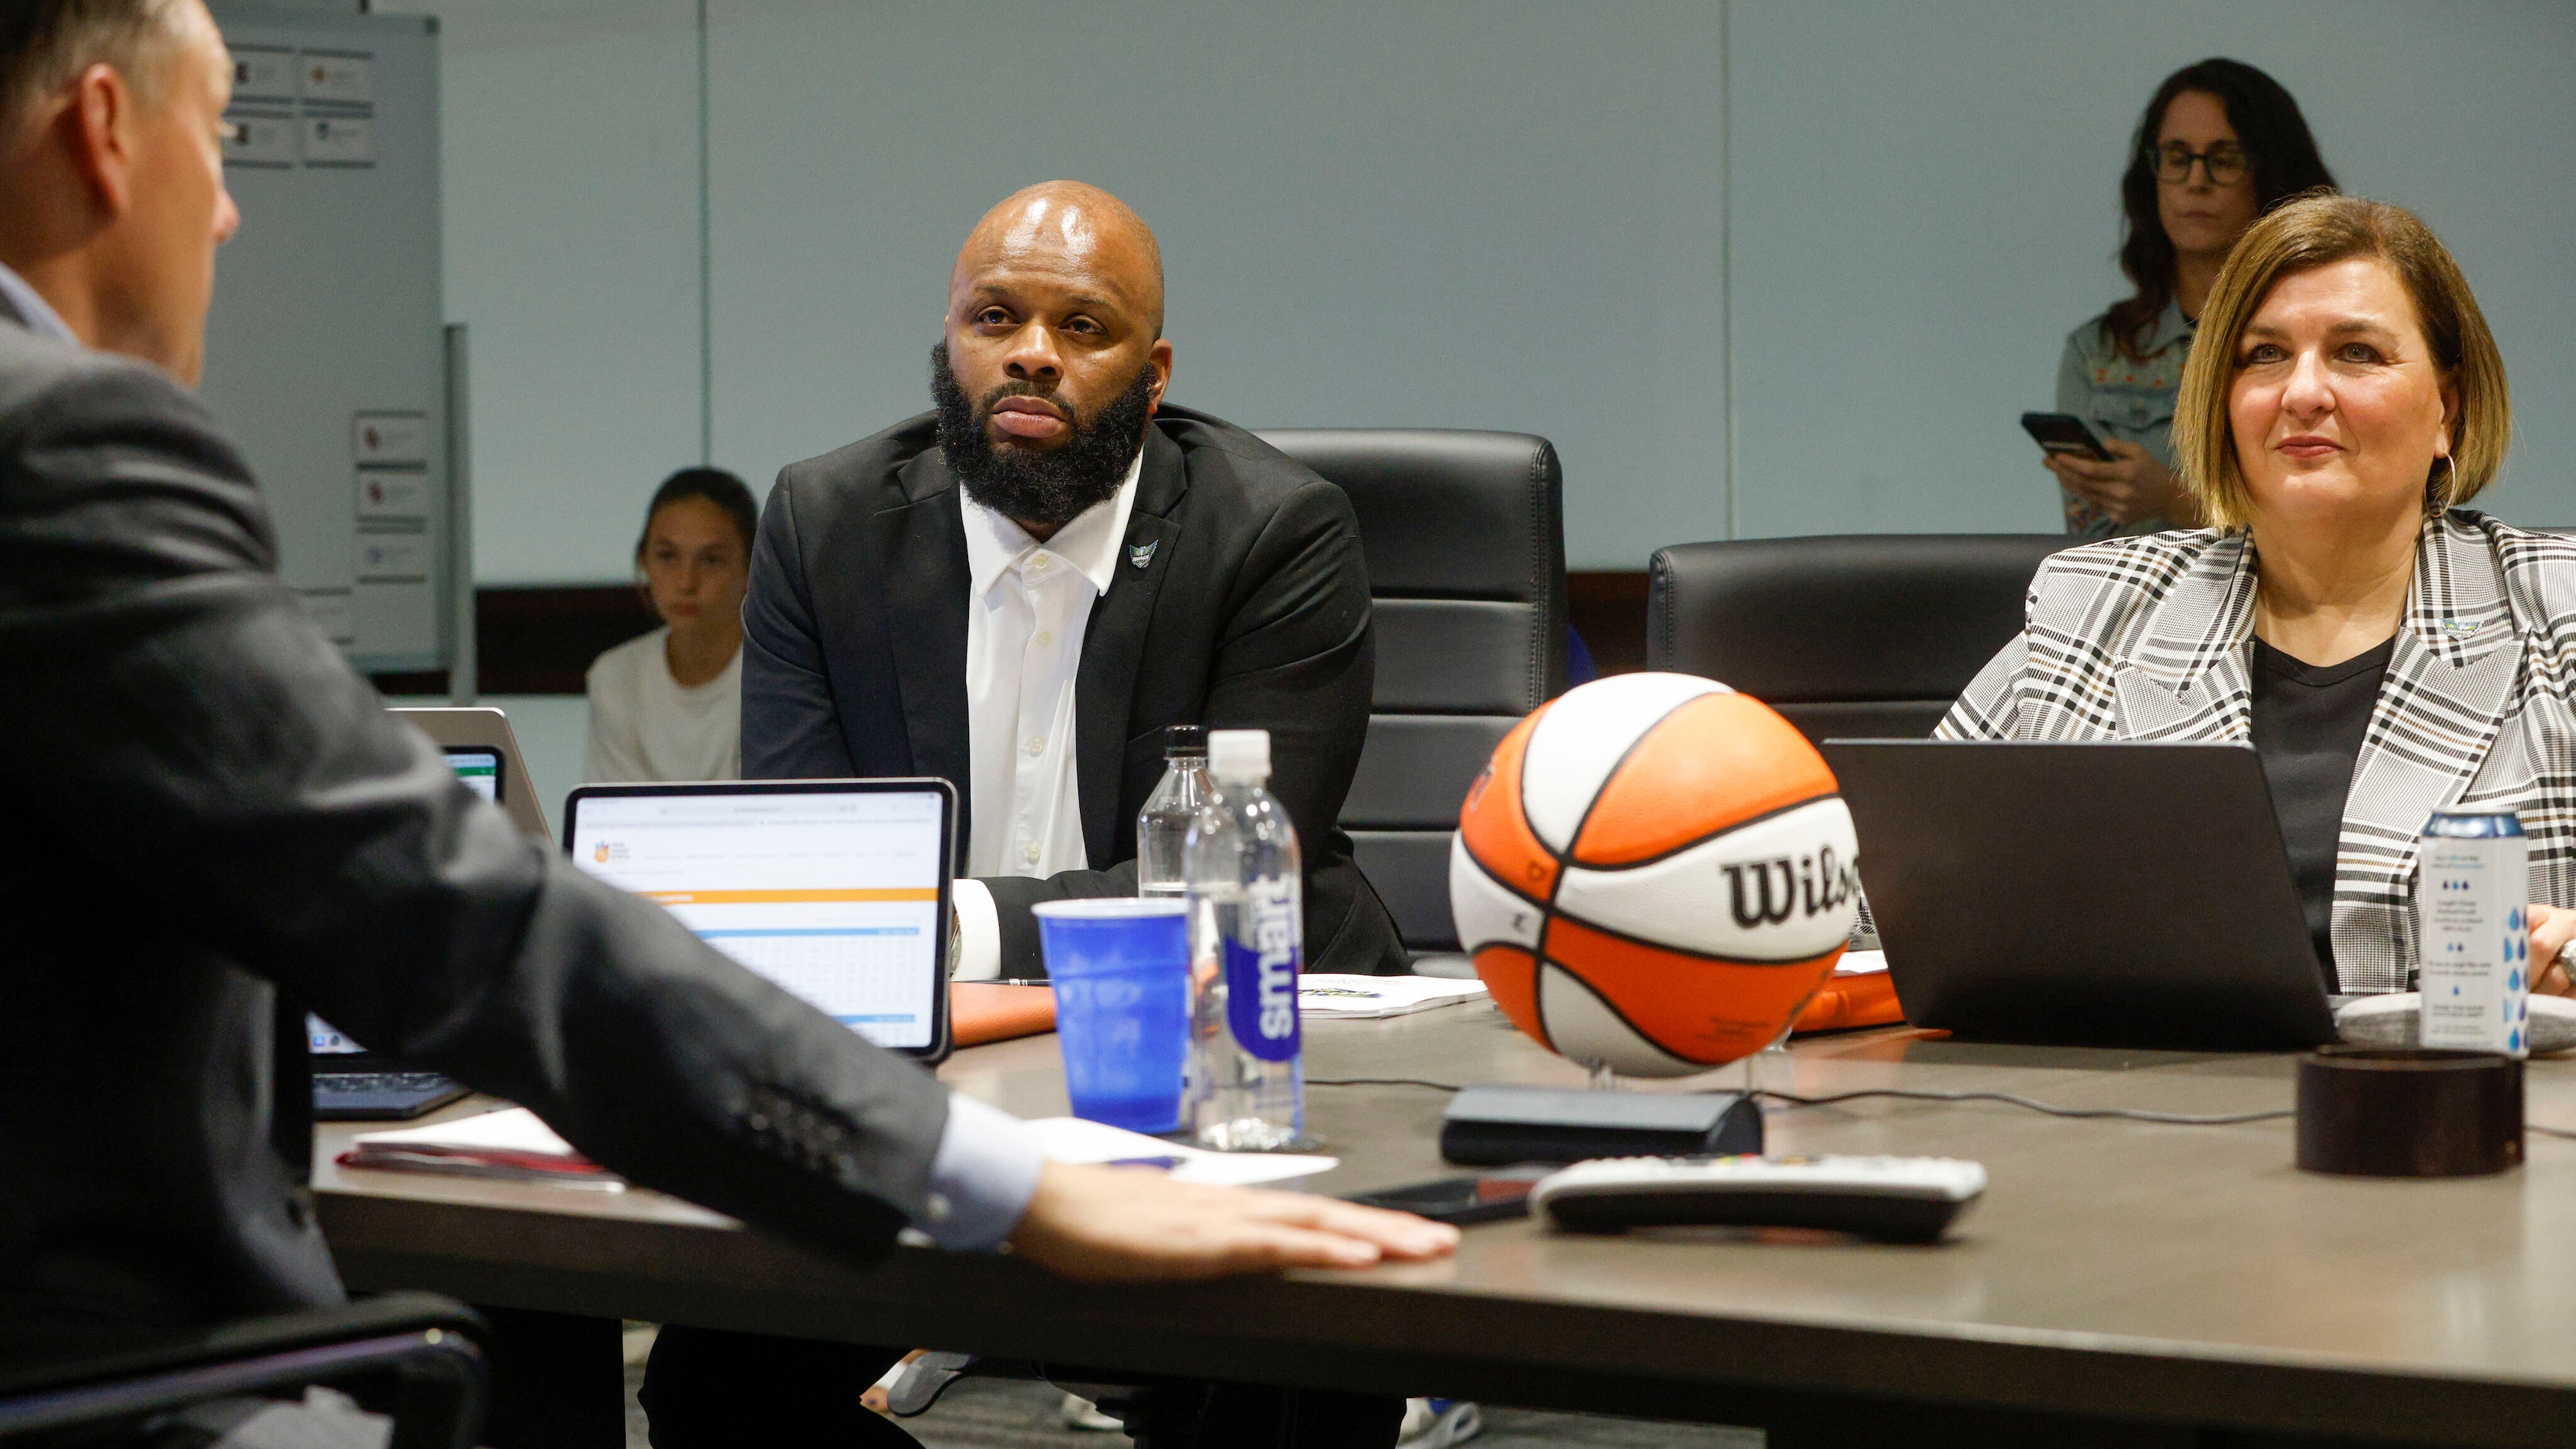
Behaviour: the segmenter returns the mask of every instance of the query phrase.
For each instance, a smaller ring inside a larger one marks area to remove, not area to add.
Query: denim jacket
[[[2173,469],[2176,465],[2170,432],[2181,375],[2196,325],[2171,301],[2144,340],[2143,360],[2129,358],[2104,332],[2102,315],[2089,320],[2068,336],[2057,381],[2056,409],[2084,420],[2101,437],[2138,443]],[[2175,526],[2164,519],[2147,519],[2122,527],[2086,498],[2062,488],[2067,533],[2093,539],[2158,532]]]

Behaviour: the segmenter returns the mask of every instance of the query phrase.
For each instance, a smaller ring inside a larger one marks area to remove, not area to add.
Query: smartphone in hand
[[[2027,412],[2021,415],[2021,425],[2048,455],[2054,456],[2062,454],[2078,456],[2094,461],[2109,462],[2113,460],[2109,452],[2081,419],[2073,415],[2058,413]]]

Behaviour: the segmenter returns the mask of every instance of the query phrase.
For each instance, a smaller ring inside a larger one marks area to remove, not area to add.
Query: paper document
[[[343,1166],[575,1183],[602,1187],[621,1181],[581,1155],[533,1113],[523,1108],[513,1108],[442,1124],[361,1134],[340,1160]],[[1046,1157],[1064,1162],[1103,1163],[1172,1158],[1171,1174],[1178,1180],[1225,1185],[1245,1185],[1311,1175],[1336,1168],[1339,1159],[1324,1155],[1214,1152],[1081,1119],[1061,1117],[1028,1121]]]
[[[1306,1018],[1371,1019],[1401,1015],[1487,996],[1483,981],[1411,976],[1377,976],[1310,972],[1299,978],[1300,1011]]]
[[[1060,1117],[1029,1121],[1047,1158],[1068,1163],[1118,1163],[1173,1159],[1170,1174],[1176,1180],[1222,1185],[1248,1185],[1325,1172],[1339,1166],[1334,1156],[1278,1153],[1222,1153],[1182,1144],[1078,1118]]]
[[[361,1134],[338,1161],[346,1167],[527,1180],[548,1180],[595,1187],[622,1187],[622,1181],[580,1154],[532,1112],[522,1108],[510,1108],[447,1123]]]
[[[1838,960],[1833,974],[1838,977],[1881,973],[1887,970],[1886,958],[1883,950],[1846,950]]]

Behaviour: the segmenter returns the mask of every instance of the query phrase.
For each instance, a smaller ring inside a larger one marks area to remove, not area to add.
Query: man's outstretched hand
[[[1010,1243],[1015,1253],[1065,1276],[1093,1282],[1196,1279],[1297,1267],[1355,1268],[1390,1260],[1419,1260],[1449,1255],[1458,1241],[1458,1229],[1421,1218],[1312,1195],[1174,1182],[1159,1170],[1048,1163]]]

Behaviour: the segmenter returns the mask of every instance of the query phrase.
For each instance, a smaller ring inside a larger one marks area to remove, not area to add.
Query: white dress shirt
[[[960,509],[970,574],[966,668],[970,754],[967,875],[1044,877],[1089,865],[1083,834],[1076,757],[1076,684],[1090,612],[1115,578],[1141,469],[1141,448],[1115,494],[1071,520],[1042,544],[1007,517],[970,499]],[[960,879],[954,892],[961,937],[957,979],[989,979],[999,973],[999,927],[989,893],[976,880]]]

